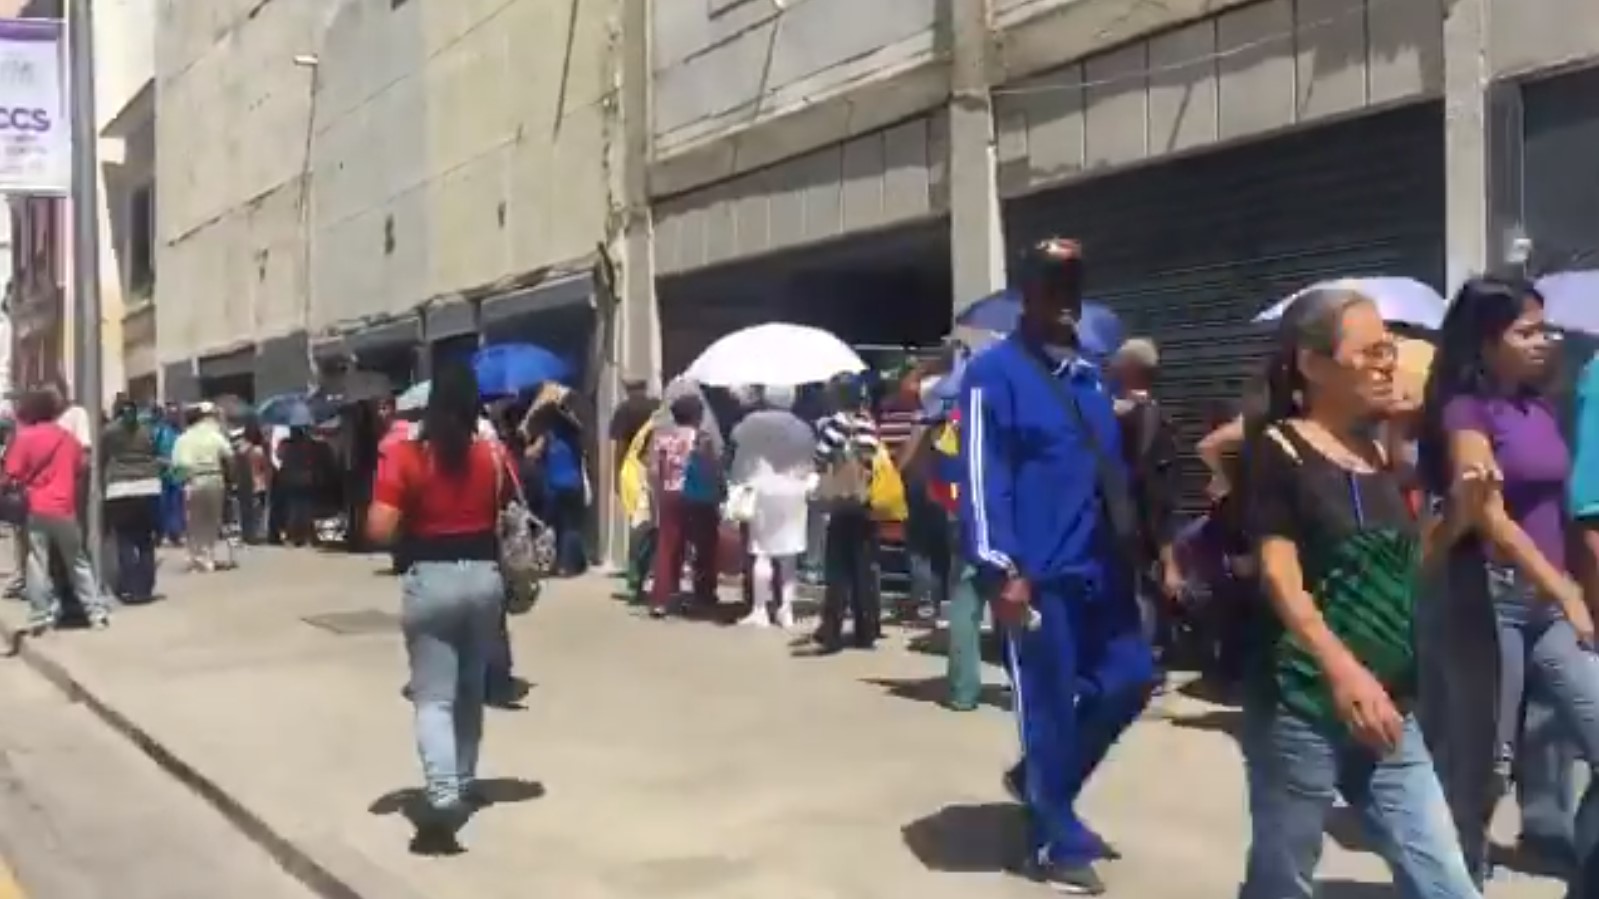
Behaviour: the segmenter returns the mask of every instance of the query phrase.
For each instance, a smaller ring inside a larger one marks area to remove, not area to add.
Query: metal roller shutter
[[[1235,400],[1262,358],[1270,334],[1248,323],[1267,303],[1320,278],[1369,274],[1407,275],[1441,286],[1445,276],[1443,123],[1441,105],[1429,102],[1237,147],[1116,174],[1011,201],[1005,211],[1008,243],[1015,249],[1052,234],[1081,239],[1088,259],[1089,296],[1108,304],[1123,317],[1130,335],[1152,336],[1162,349],[1161,394],[1188,449],[1202,436],[1205,414],[1217,404]],[[1185,506],[1197,506],[1204,479],[1202,467],[1190,454],[1182,467]]]
[[[1599,267],[1599,155],[1599,69],[1591,69],[1527,84],[1523,89],[1525,226],[1534,248],[1534,265],[1544,270]]]

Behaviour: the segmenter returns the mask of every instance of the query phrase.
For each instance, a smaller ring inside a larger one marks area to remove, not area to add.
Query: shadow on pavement
[[[473,804],[480,808],[503,804],[511,804],[540,799],[546,795],[546,788],[541,782],[525,780],[520,778],[488,778],[476,782],[472,791]],[[426,808],[425,794],[421,788],[409,787],[395,790],[380,796],[369,805],[368,812],[374,815],[404,814],[409,817]]]
[[[1360,882],[1335,879],[1318,881],[1316,895],[1321,899],[1392,899],[1399,895],[1394,886],[1385,883]]]
[[[1512,846],[1495,844],[1490,847],[1490,860],[1494,867],[1524,875],[1562,880],[1573,877],[1577,867],[1576,860],[1566,847],[1546,847],[1530,846],[1523,844]]]
[[[1243,722],[1243,713],[1236,709],[1210,709],[1197,714],[1185,715],[1173,715],[1167,719],[1172,726],[1184,729],[1225,733],[1235,738],[1239,736]]]
[[[949,699],[949,688],[945,677],[937,676],[926,678],[897,679],[893,678],[868,678],[862,682],[881,688],[888,694],[897,698],[946,706]],[[1005,686],[993,684],[984,684],[979,691],[978,704],[1009,712],[1012,707],[1011,691]]]
[[[1016,872],[1025,854],[1027,821],[1025,809],[1012,803],[987,803],[972,805],[950,805],[927,817],[911,822],[902,828],[902,837],[907,847],[925,867],[932,871],[947,873]]]
[[[491,689],[484,702],[487,707],[505,711],[523,711],[527,707],[522,703],[536,685],[518,676],[512,675],[507,686],[501,689]]]

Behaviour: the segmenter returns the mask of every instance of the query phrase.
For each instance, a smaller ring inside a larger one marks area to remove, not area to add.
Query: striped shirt
[[[855,452],[864,458],[872,458],[881,446],[876,424],[868,415],[851,412],[840,412],[826,417],[819,421],[817,426],[819,437],[816,449],[816,458],[819,466],[825,466],[838,460],[847,449]]]
[[[920,408],[890,409],[882,412],[878,427],[879,438],[890,454],[897,457],[902,447],[909,442],[922,418]]]

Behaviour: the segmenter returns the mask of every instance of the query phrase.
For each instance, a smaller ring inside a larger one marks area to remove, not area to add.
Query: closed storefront
[[[1550,270],[1599,267],[1599,69],[1589,69],[1526,83],[1522,93],[1524,133],[1522,188],[1524,229],[1533,242],[1537,267]]]
[[[656,252],[664,373],[668,377],[682,371],[711,341],[740,328],[774,320],[829,329],[847,342],[902,345],[934,342],[948,329],[951,304],[947,222],[946,117],[941,113],[914,119],[811,152],[727,181],[660,201],[657,207]]]
[[[1428,102],[1120,173],[1010,200],[1005,209],[1008,242],[1015,248],[1053,234],[1081,239],[1088,257],[1089,296],[1107,304],[1123,317],[1129,333],[1154,337],[1162,351],[1161,394],[1171,409],[1186,449],[1201,435],[1205,416],[1220,404],[1236,400],[1247,377],[1258,368],[1270,332],[1249,323],[1268,304],[1309,283],[1334,276],[1407,275],[1441,287],[1445,272],[1442,113],[1440,104]],[[1202,474],[1192,460],[1184,468],[1186,496],[1197,498]]]

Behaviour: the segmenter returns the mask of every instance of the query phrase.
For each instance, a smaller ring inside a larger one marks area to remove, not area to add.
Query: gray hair
[[[1355,290],[1333,287],[1303,292],[1285,311],[1278,329],[1276,343],[1265,378],[1266,394],[1264,417],[1260,428],[1303,412],[1304,377],[1298,366],[1301,350],[1331,357],[1335,353],[1343,339],[1342,326],[1345,313],[1353,307],[1374,302],[1369,297]]]

